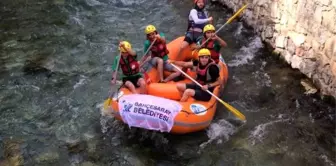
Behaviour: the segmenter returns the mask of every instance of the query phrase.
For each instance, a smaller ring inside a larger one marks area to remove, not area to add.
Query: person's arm
[[[115,71],[119,69],[117,69],[117,64],[120,59],[120,56],[119,55],[115,57],[113,61],[112,67],[112,71],[115,72]]]
[[[218,66],[216,65],[211,65],[208,70],[209,70],[209,75],[210,73],[211,78],[213,81],[216,80],[215,82],[211,83],[208,84],[208,88],[210,88],[215,87],[220,85],[220,81],[219,76],[220,78],[219,71],[220,73]]]
[[[203,37],[199,37],[196,42],[195,45],[190,45],[190,47],[192,51],[196,49],[199,50],[201,47],[202,42],[201,44]]]
[[[156,36],[157,40],[159,40],[163,42],[166,42],[165,35],[165,34],[161,32],[162,33],[157,34]]]
[[[225,47],[227,46],[227,43],[222,39],[216,35],[215,36],[216,41],[217,40],[220,45],[220,46]]]
[[[133,56],[136,56],[136,52],[129,48],[125,48],[124,44],[121,43],[119,46],[119,47],[123,47],[123,50],[124,48],[127,52],[129,54]]]
[[[113,62],[112,67],[112,74],[111,83],[114,84],[116,83],[116,77],[118,70],[117,72],[118,68],[117,70],[117,64],[120,59],[120,56],[116,56]]]
[[[190,12],[190,15],[193,21],[197,24],[203,24],[211,21],[212,19],[212,17],[204,19],[199,19],[197,15],[197,10],[196,9],[192,9]]]
[[[184,68],[192,68],[193,66],[193,62],[192,61],[188,62],[180,61],[173,61],[170,63],[176,64],[174,65],[180,66]]]

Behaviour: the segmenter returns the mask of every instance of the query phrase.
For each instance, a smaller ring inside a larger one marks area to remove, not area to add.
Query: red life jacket
[[[202,46],[202,48],[206,48],[210,50],[211,55],[211,59],[213,59],[214,60],[216,64],[218,64],[220,55],[220,52],[218,52],[214,49],[215,43],[215,41],[211,39],[208,42]],[[203,44],[206,40],[207,39],[203,38],[201,44]]]
[[[151,50],[150,48],[152,54],[150,55],[153,57],[158,57],[162,58],[166,55],[170,53],[169,52],[166,46],[166,43],[161,41],[162,40],[156,40],[152,47],[151,46]]]
[[[120,66],[124,75],[128,76],[133,75],[139,73],[139,68],[140,68],[139,64],[136,60],[132,55],[128,55],[127,58],[127,63],[121,55],[120,60]]]
[[[204,85],[210,82],[211,81],[211,77],[209,73],[208,68],[212,65],[216,65],[215,62],[211,60],[211,62],[207,64],[207,65],[204,69],[200,69],[200,61],[199,63],[196,70],[197,74],[197,78],[196,81],[200,83],[202,85]]]

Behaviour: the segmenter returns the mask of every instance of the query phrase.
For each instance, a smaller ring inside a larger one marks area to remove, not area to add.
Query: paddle
[[[109,106],[112,99],[112,95],[113,96],[115,92],[112,92],[112,86],[111,88],[110,93],[107,103],[108,103],[108,107]],[[150,83],[150,79],[147,73],[145,72],[141,72],[144,74],[145,78],[147,84]],[[153,45],[155,43],[156,39],[155,39],[151,45],[149,47],[145,53],[143,57],[148,53],[150,49]],[[116,72],[118,72],[120,59],[117,61]],[[117,78],[117,74],[115,72],[114,76],[115,74],[115,79]],[[121,56],[121,52],[119,55],[120,58],[122,58]],[[143,65],[140,65],[140,69],[142,66]],[[143,61],[143,58],[140,60]]]
[[[205,92],[207,92],[214,97],[221,103],[230,111],[237,117],[243,121],[247,121],[246,120],[245,116],[241,113],[235,108],[227,103],[223,101],[215,95],[208,90]],[[172,66],[178,70],[187,77],[199,86],[202,87],[202,85],[200,84],[195,80],[187,74],[184,72],[178,67],[171,63]]]
[[[156,37],[154,40],[144,54],[141,60],[140,61],[141,65],[140,63],[140,68],[145,64],[146,60],[143,58],[146,57],[146,56],[150,50],[151,48],[154,44],[157,39]],[[145,62],[142,62],[143,61]]]
[[[228,24],[234,20],[247,6],[249,4],[247,4],[245,5],[234,14],[227,22],[218,29],[215,33],[216,34],[223,28]],[[211,39],[212,38],[208,38],[205,42],[202,43],[200,47],[202,47],[207,41]]]
[[[117,60],[117,64],[115,73],[113,73],[115,77],[114,79],[116,80],[117,78],[118,73],[117,75],[117,73],[119,68],[120,58],[122,58],[121,55],[121,53],[119,53],[119,60]],[[112,87],[111,86],[109,98],[107,99],[108,101],[107,102],[109,107],[110,105],[110,103],[112,99],[112,95],[113,96],[115,92],[112,91]]]

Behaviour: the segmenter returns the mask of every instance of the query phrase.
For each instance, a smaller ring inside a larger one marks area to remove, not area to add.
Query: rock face
[[[336,98],[336,0],[212,0],[217,1],[236,11],[247,3],[249,4],[242,15],[245,23],[254,28],[257,33],[259,33],[263,41],[267,43],[277,52],[294,68],[296,68],[313,80],[314,84],[321,90],[322,94],[331,95]]]

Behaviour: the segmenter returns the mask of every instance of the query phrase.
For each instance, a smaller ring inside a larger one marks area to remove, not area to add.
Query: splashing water
[[[234,55],[235,59],[228,62],[228,66],[231,67],[235,67],[247,64],[256,56],[256,54],[259,50],[259,49],[263,47],[263,45],[260,37],[255,37],[248,45],[247,47],[244,46]]]
[[[267,130],[266,129],[267,127],[276,123],[285,122],[285,121],[289,121],[289,119],[281,119],[279,120],[271,121],[266,123],[260,124],[255,127],[253,131],[249,132],[251,133],[249,139],[251,140],[251,144],[254,145],[257,143],[255,142],[262,142],[263,139],[265,139],[265,135],[267,134]]]
[[[200,147],[200,148],[204,148],[209,144],[215,141],[218,141],[215,143],[220,144],[229,140],[229,137],[234,134],[237,130],[237,128],[229,122],[223,119],[222,119],[217,122],[213,123],[212,123],[207,131],[207,135],[208,135],[209,139],[208,141],[201,144]]]

